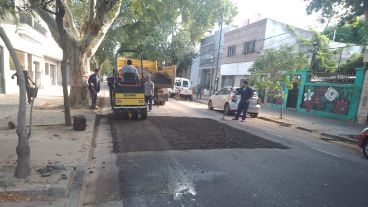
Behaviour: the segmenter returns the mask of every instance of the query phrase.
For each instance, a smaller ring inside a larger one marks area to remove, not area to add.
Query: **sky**
[[[269,18],[298,27],[304,29],[313,28],[321,32],[324,29],[325,25],[320,24],[317,20],[319,16],[317,13],[310,15],[306,15],[306,7],[307,3],[302,0],[233,0],[238,7],[238,14],[235,18],[233,24],[240,27],[243,26],[247,19],[251,19],[251,21],[255,19],[260,15],[261,19],[265,18]]]

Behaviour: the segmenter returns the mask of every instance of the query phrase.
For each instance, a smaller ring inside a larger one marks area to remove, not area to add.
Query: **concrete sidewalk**
[[[309,132],[320,136],[326,138],[341,140],[351,142],[356,142],[354,136],[360,133],[365,126],[363,125],[354,124],[339,120],[319,117],[315,116],[298,113],[294,110],[288,108],[283,114],[283,119],[280,119],[280,111],[271,109],[264,104],[262,104],[260,112],[258,118],[263,120],[272,122],[287,126],[293,127],[300,130]],[[202,99],[198,100],[194,99],[194,101],[204,104],[208,104],[208,96],[202,96]]]
[[[17,179],[13,176],[17,157],[16,152],[17,140],[18,138],[14,129],[8,129],[8,122],[11,121],[17,124],[18,95],[0,95],[0,110],[2,114],[0,122],[0,206],[7,206],[7,202],[29,202],[36,200],[43,200],[54,201],[57,199],[66,198],[70,193],[77,197],[80,193],[88,157],[90,152],[91,140],[92,140],[96,115],[93,111],[86,109],[71,110],[72,115],[84,115],[87,119],[87,129],[81,132],[73,131],[71,126],[68,127],[64,125],[63,98],[55,96],[51,97],[42,95],[38,98],[36,98],[33,113],[33,123],[32,134],[30,138],[31,158],[31,162],[32,174],[26,179]],[[37,171],[48,166],[60,168],[53,171],[48,175],[47,173],[42,175]],[[75,206],[71,203],[79,202],[79,199],[66,199],[63,206]],[[29,105],[27,105],[27,123],[29,123]],[[9,203],[9,207],[14,205]]]

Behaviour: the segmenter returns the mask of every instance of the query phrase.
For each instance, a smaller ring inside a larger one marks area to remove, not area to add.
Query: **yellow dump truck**
[[[154,104],[159,105],[164,105],[167,100],[168,102],[169,94],[169,88],[173,88],[175,81],[176,71],[176,67],[174,66],[162,67],[158,67],[158,62],[154,60],[143,60],[143,76],[146,81],[149,77],[154,82],[155,88],[153,100]],[[118,69],[121,69],[125,65],[128,58],[120,57],[119,56],[117,64]],[[140,71],[141,65],[141,61],[138,59],[129,59],[132,60],[132,65],[138,68],[140,75],[142,71]]]

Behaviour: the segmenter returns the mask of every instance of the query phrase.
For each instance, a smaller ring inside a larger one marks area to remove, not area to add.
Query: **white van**
[[[176,77],[175,80],[175,84],[173,89],[171,90],[170,91],[170,95],[173,96],[178,95],[179,97],[180,98],[192,100],[192,88],[190,80],[185,78]]]

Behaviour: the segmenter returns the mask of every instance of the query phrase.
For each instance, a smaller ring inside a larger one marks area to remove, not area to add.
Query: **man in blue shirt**
[[[100,84],[98,74],[99,70],[97,69],[95,69],[93,74],[89,76],[88,83],[92,101],[91,106],[92,109],[97,109],[96,105],[97,99],[97,94],[100,90]]]
[[[239,88],[238,93],[237,95],[241,95],[241,99],[238,105],[237,112],[235,118],[232,120],[238,120],[240,116],[241,112],[243,112],[242,119],[241,121],[243,122],[246,118],[247,111],[249,107],[250,101],[250,100],[253,96],[254,90],[249,87],[248,86],[248,81],[246,80],[244,80],[241,88]]]

